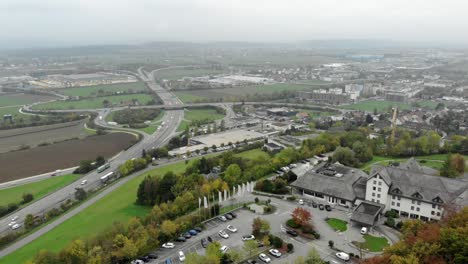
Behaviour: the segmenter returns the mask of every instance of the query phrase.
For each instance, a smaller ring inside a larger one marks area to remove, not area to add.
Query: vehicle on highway
[[[178,256],[179,256],[179,260],[182,262],[186,261],[185,260],[185,255],[183,251],[179,251]]]
[[[237,232],[237,228],[231,225],[228,225],[227,227],[227,231],[228,230],[233,233]]]
[[[229,248],[228,246],[224,245],[220,248],[221,253],[225,254],[227,252]]]
[[[228,239],[229,238],[229,234],[227,234],[224,230],[220,230],[218,233],[220,237],[225,238],[223,239]]]
[[[318,207],[320,210],[324,210],[324,205],[323,204],[319,204]]]
[[[61,172],[60,168],[59,170],[54,171],[51,175],[52,176],[56,176],[60,174]]]
[[[206,248],[208,245],[208,240],[206,238],[202,238],[201,240],[201,244],[203,248]]]
[[[12,227],[13,230],[15,230],[21,227],[21,225],[19,224],[14,224]]]
[[[175,247],[175,244],[174,243],[168,242],[169,243],[164,243],[162,246],[162,248],[171,249]]]
[[[298,201],[299,205],[304,205],[304,201],[301,199]]]
[[[286,233],[294,237],[298,236],[298,234],[295,230],[289,229],[288,230],[287,228]]]
[[[11,227],[17,223],[14,221],[11,222],[7,225],[10,227]]]
[[[11,220],[11,221],[15,221],[19,219],[19,216],[14,216]]]
[[[218,219],[224,222],[228,221],[227,220],[225,216],[218,216]]]
[[[367,227],[362,227],[360,231],[360,233],[364,235],[365,233],[366,235],[368,231]]]
[[[100,173],[104,171],[109,168],[110,168],[110,163],[107,163],[97,168],[97,172]]]
[[[85,185],[87,182],[86,178],[85,180],[83,180],[81,181],[81,185]]]
[[[260,254],[259,254],[258,258],[262,261],[266,263],[270,263],[271,261],[271,260],[266,254],[262,253]]]
[[[269,252],[270,254],[278,258],[281,257],[282,254],[276,249],[270,249]]]
[[[330,205],[325,205],[326,212],[327,211],[332,211],[332,209]]]
[[[180,242],[185,242],[186,240],[186,238],[182,236],[181,236],[177,238],[176,237],[175,241]]]
[[[191,234],[189,235],[195,236],[199,233],[195,230],[193,229],[191,230],[190,230],[187,232]]]
[[[244,235],[243,237],[242,235],[242,240],[245,241],[250,240],[254,240],[255,238],[255,236],[253,235]]]
[[[111,178],[113,177],[114,173],[115,172],[110,172],[105,175],[101,177],[100,178],[101,182],[105,183],[106,182]]]
[[[344,252],[339,252],[335,254],[337,258],[338,258],[345,261],[349,261],[350,259],[350,258],[349,254],[348,254]]]

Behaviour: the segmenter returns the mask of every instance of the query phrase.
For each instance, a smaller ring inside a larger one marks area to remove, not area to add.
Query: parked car
[[[166,243],[165,242],[162,246],[162,247],[167,249],[171,249],[175,247],[175,244],[170,242]],[[185,241],[185,238],[184,239]]]
[[[286,233],[294,237],[298,236],[298,234],[295,230],[289,229],[288,230],[287,228]]]
[[[304,205],[304,200],[301,199],[298,201],[299,205]]]
[[[270,254],[278,258],[281,257],[282,254],[276,249],[270,249],[269,252]]]
[[[345,261],[349,261],[350,257],[349,254],[348,254],[344,252],[339,252],[335,254],[337,258],[338,258]]]
[[[190,234],[190,235],[194,236],[198,234],[198,232],[196,230],[193,229],[188,231]]]
[[[208,240],[206,238],[202,238],[204,239],[201,239],[201,244],[203,248],[206,248],[208,245]]]
[[[266,263],[270,263],[271,261],[271,260],[266,254],[262,253],[260,254],[259,254],[258,258],[262,261]]]
[[[218,219],[224,222],[228,221],[226,220],[228,219],[224,216],[218,216]]]
[[[332,209],[330,205],[325,205],[325,209],[328,211],[332,211]]]
[[[237,232],[237,228],[231,225],[228,225],[227,227],[227,231],[228,230],[233,233]]]
[[[183,251],[179,251],[178,255],[179,257],[180,262],[184,262],[185,260],[185,255]]]
[[[156,254],[152,253],[151,253],[146,256],[150,259],[157,259],[158,257]]]
[[[320,210],[324,210],[324,205],[323,204],[319,204],[318,207]]]
[[[231,220],[234,218],[229,214],[226,214],[224,215],[226,219]]]
[[[185,242],[186,240],[186,238],[182,236],[179,237],[175,239],[177,240],[175,241],[180,242]]]
[[[224,254],[228,251],[229,247],[225,245],[223,245],[220,249],[220,251]]]
[[[199,233],[202,232],[202,228],[200,227],[196,227],[193,229]]]
[[[144,262],[145,262],[145,263],[150,261],[150,258],[147,256],[141,256],[143,257],[139,257],[138,260],[140,260]]]
[[[219,234],[219,236],[225,239],[228,239],[229,237],[229,236],[224,230],[220,230],[218,234]]]
[[[254,260],[249,260],[251,259],[247,260],[247,262],[245,263],[250,264],[256,264],[258,263]]]
[[[234,219],[235,218],[237,217],[237,214],[234,212],[231,212],[227,214],[231,215]]]
[[[250,240],[254,240],[255,238],[255,236],[253,235],[244,235],[243,237],[242,235],[242,240],[245,241]]]
[[[184,233],[183,236],[187,239],[191,238],[191,234],[188,232]]]
[[[211,237],[209,235],[207,238],[208,242],[212,243],[213,241]]]
[[[319,207],[318,206],[318,204],[317,203],[313,201],[312,203],[312,207],[315,208]]]
[[[368,231],[367,227],[362,227],[360,231],[360,233],[364,235],[365,233],[366,235]]]
[[[165,264],[173,264],[172,260],[169,258],[167,260],[166,258]]]
[[[144,264],[144,261],[139,259],[131,261],[131,264]]]

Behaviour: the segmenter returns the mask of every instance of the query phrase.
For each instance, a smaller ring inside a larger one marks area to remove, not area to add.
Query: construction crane
[[[392,108],[392,114],[393,112],[392,119],[391,129],[392,127],[391,135],[391,139],[390,137],[392,144],[393,144],[395,137],[397,124],[396,121],[397,121],[398,109],[399,108],[396,107]]]

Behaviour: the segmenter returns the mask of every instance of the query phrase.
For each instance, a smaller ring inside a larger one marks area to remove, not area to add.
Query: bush
[[[257,197],[256,196],[254,200],[257,205],[259,202],[259,198]]]
[[[22,203],[25,204],[32,201],[34,199],[33,195],[29,193],[25,193],[24,195],[23,193],[22,199],[23,197]]]
[[[331,248],[335,247],[334,246],[334,241],[330,240],[328,242],[328,246]]]
[[[385,213],[385,217],[399,218],[399,216],[397,212],[393,210],[390,210]]]
[[[320,234],[315,231],[312,231],[312,233],[315,238],[316,239],[320,239]]]
[[[394,226],[399,230],[402,228],[403,224],[403,222],[401,221],[399,222]]]
[[[287,200],[291,201],[295,201],[296,199],[296,197],[294,196],[291,196],[287,197]]]
[[[269,235],[269,239],[271,243],[272,246],[276,248],[281,248],[283,245],[283,241],[282,239],[278,237],[273,235]]]
[[[300,226],[300,225],[296,223],[294,219],[289,219],[288,221],[287,219],[286,225],[292,228],[299,228]]]
[[[393,217],[388,217],[386,221],[385,222],[386,225],[390,227],[394,227],[395,225],[395,221]]]
[[[294,249],[294,245],[290,243],[288,243],[287,246],[287,250],[288,252],[292,252]]]

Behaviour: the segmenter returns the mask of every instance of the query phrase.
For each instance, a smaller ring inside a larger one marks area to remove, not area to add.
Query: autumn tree
[[[255,217],[252,224],[252,234],[255,236],[259,236],[268,234],[270,230],[270,225],[268,221],[263,219],[259,217]]]
[[[295,208],[292,214],[292,217],[296,224],[298,224],[301,226],[303,226],[310,225],[310,221],[312,218],[311,212],[306,209],[301,207],[296,207],[298,208]]]

